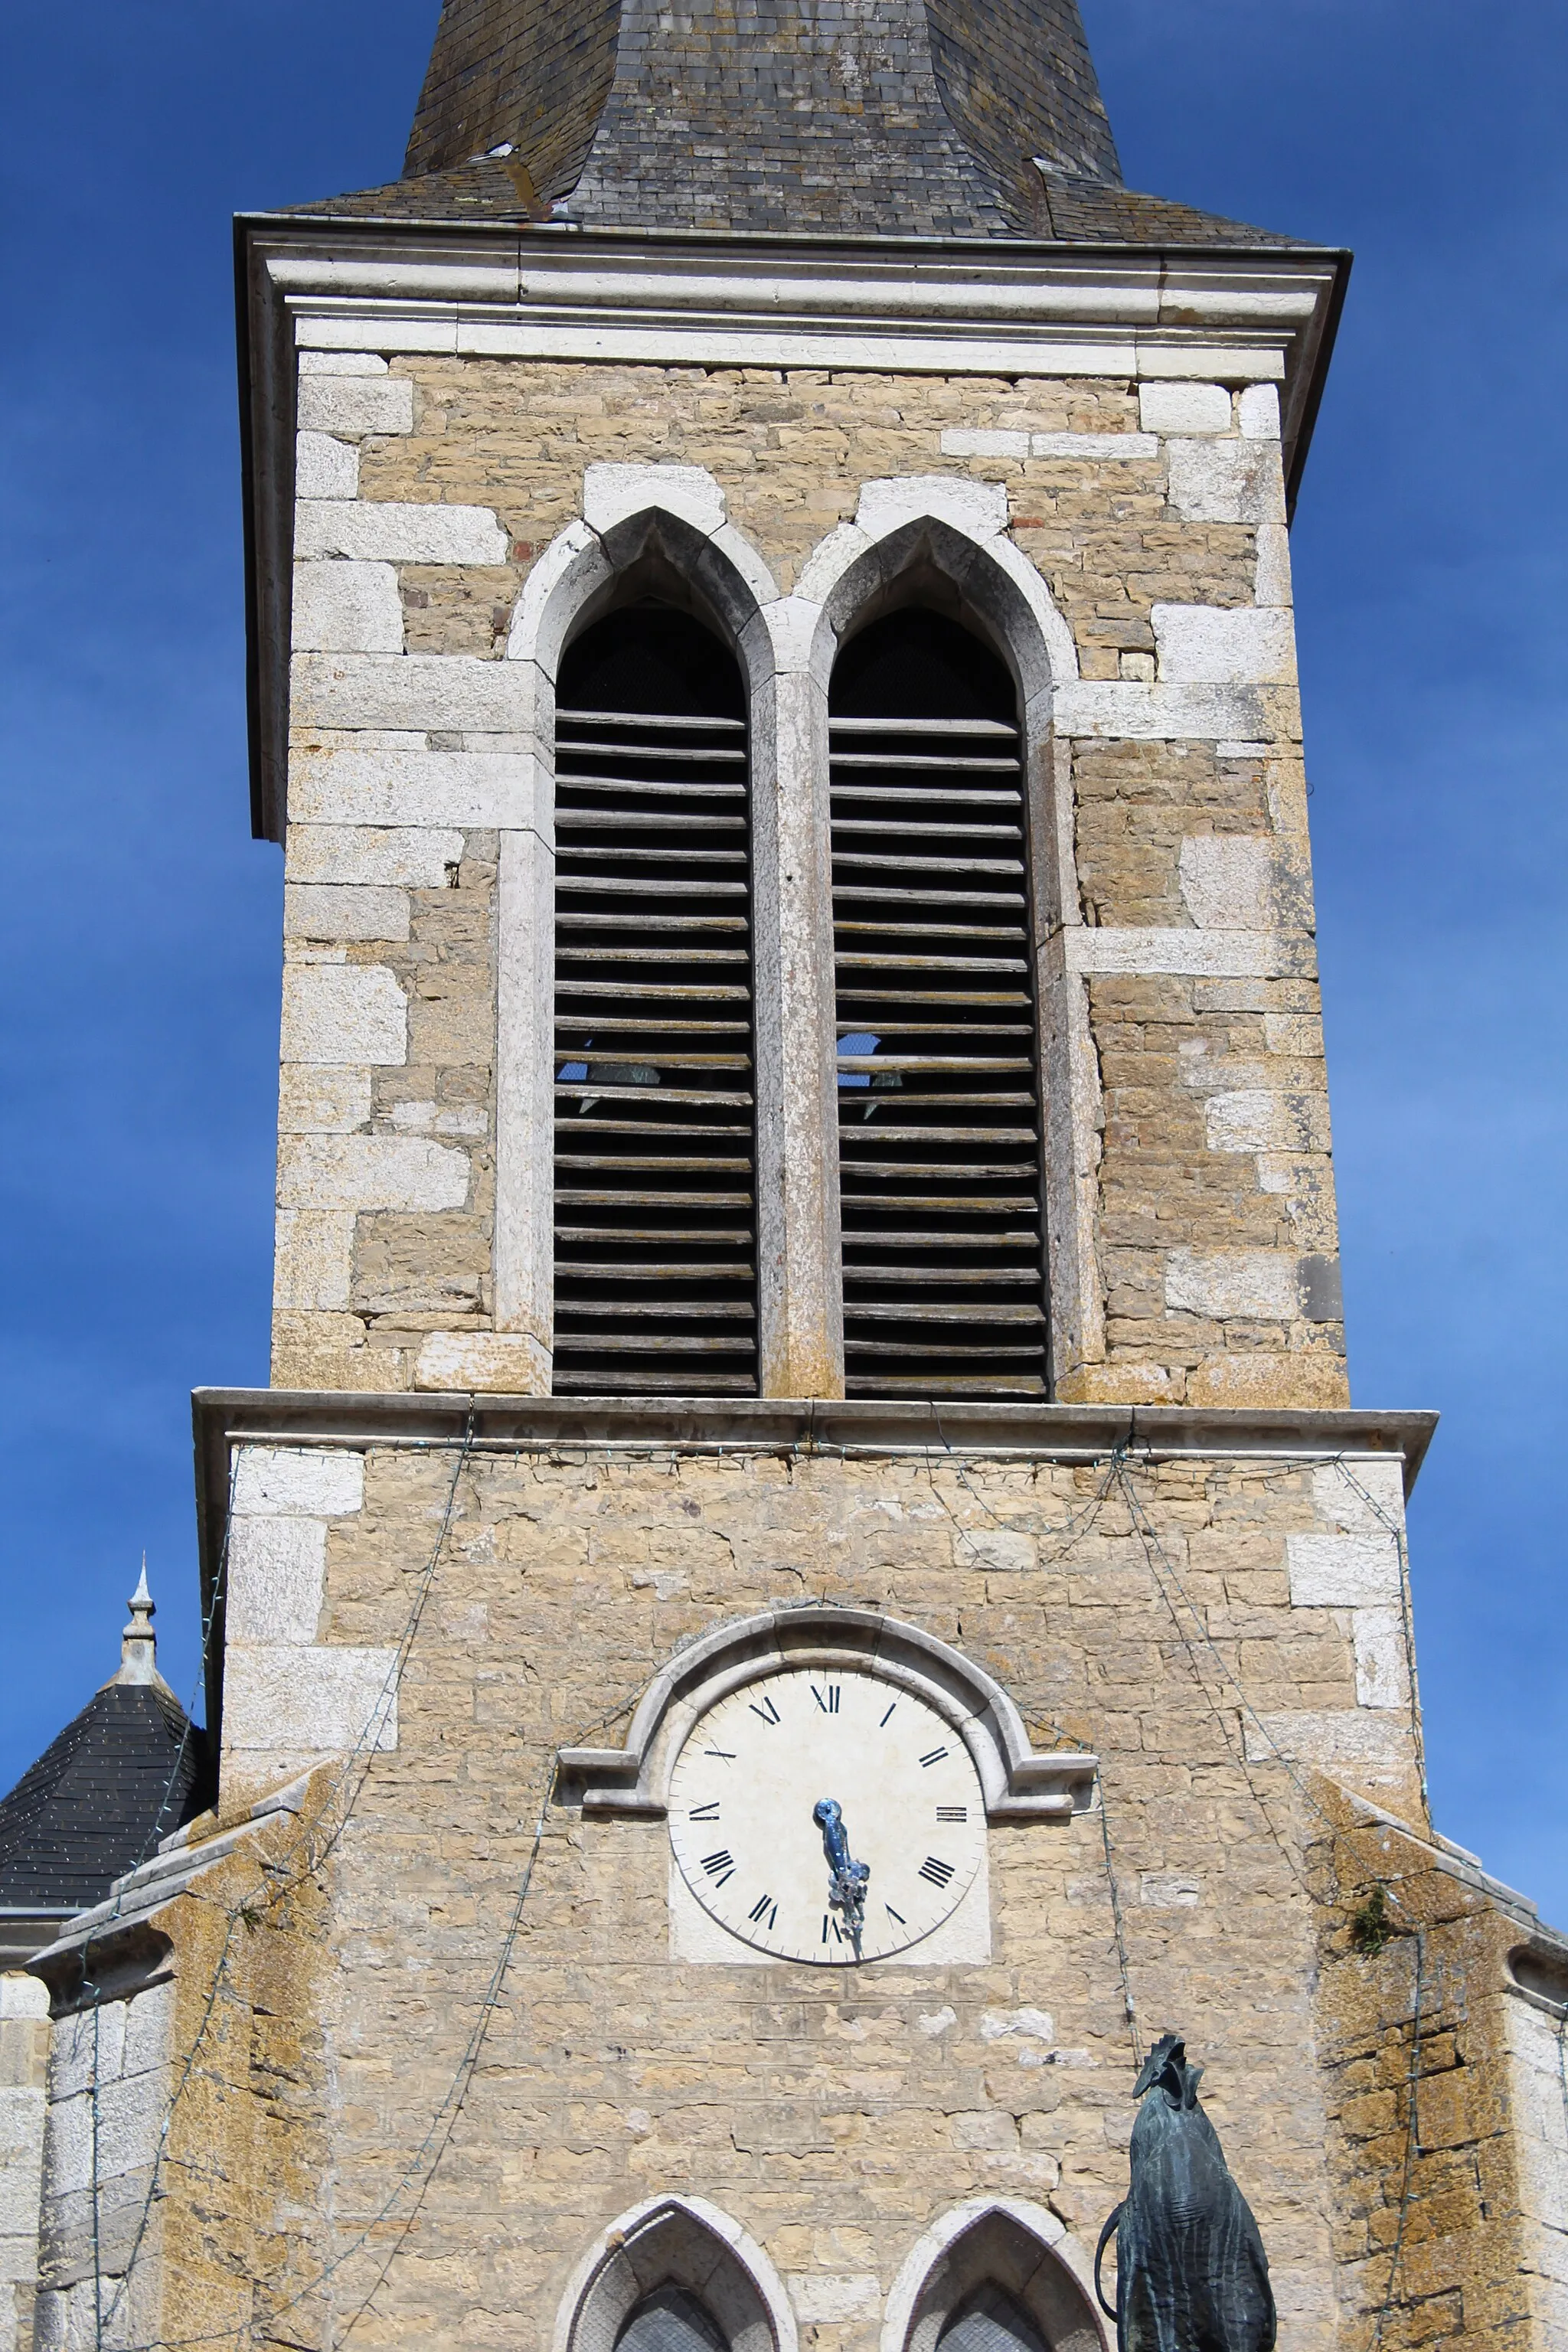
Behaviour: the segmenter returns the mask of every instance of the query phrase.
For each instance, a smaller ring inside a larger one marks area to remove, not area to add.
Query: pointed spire
[[[122,1630],[121,1664],[112,1681],[122,1684],[157,1684],[163,1682],[156,1666],[156,1636],[151,1622],[156,1611],[147,1583],[146,1557],[143,1551],[141,1573],[136,1591],[129,1601],[130,1621]]]

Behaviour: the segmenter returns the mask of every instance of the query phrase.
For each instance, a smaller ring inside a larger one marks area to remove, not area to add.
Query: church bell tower
[[[1291,605],[1289,525],[1345,287],[1349,257],[1127,189],[1074,0],[446,1],[399,182],[238,222],[255,830],[286,856],[272,1387],[195,1401],[218,1802],[39,1959],[77,2066],[120,2102],[116,2135],[58,2135],[40,2283],[40,2344],[239,2343],[575,2352],[1107,2352],[1096,2242],[1126,2188],[1135,2089],[1190,2115],[1197,2080],[1259,2234],[1289,2352],[1568,2343],[1567,2105],[1554,2106],[1568,1948],[1428,1818],[1404,1514],[1435,1417],[1349,1405]]]

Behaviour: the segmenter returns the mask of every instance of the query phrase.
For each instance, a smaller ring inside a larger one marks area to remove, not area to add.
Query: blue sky
[[[1442,0],[1085,0],[1086,21],[1131,184],[1358,252],[1350,301],[1297,520],[1294,551],[1355,1402],[1440,1407],[1446,1416],[1412,1511],[1414,1586],[1437,1820],[1568,1925],[1568,1671],[1558,1458],[1564,1399],[1563,1055],[1568,467],[1560,417],[1568,370],[1568,16],[1546,0],[1504,0],[1485,16]],[[437,14],[436,0],[86,0],[11,20],[0,185],[0,717],[7,850],[0,1387],[5,1632],[0,1789],[6,1787],[114,1665],[124,1602],[146,1547],[171,1679],[189,1692],[197,1653],[188,1395],[194,1384],[265,1381],[280,877],[278,851],[248,840],[229,215],[395,177]]]

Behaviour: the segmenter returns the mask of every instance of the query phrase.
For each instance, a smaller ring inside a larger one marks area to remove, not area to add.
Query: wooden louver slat
[[[555,1104],[555,1389],[558,1393],[757,1392],[756,1287],[748,776],[745,724],[740,719],[563,708],[557,715]]]
[[[1017,728],[998,718],[904,718],[885,708],[875,715],[835,715],[830,729],[838,1070],[839,1165],[847,1391],[850,1395],[1045,1397],[1047,1391],[1038,1055],[1027,912],[1025,811]]]

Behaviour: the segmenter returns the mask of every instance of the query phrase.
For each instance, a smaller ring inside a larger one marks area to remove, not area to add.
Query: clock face
[[[673,1768],[668,1812],[672,1847],[682,1875],[703,1909],[742,1941],[784,1959],[836,1964],[889,1957],[917,1945],[952,1914],[973,1880],[984,1853],[984,1813],[979,1778],[961,1735],[918,1696],[869,1673],[795,1668],[747,1684],[720,1702],[690,1730]],[[836,1873],[824,1839],[841,1828],[849,1863],[867,1866],[857,1953],[853,1900],[834,1902]],[[830,1801],[841,1820],[825,1826],[816,1809]]]

